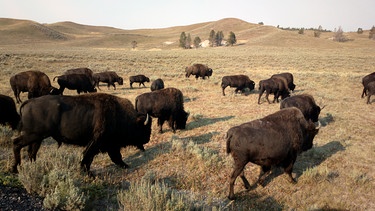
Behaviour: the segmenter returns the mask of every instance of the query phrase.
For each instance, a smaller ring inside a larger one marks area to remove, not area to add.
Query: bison
[[[259,83],[259,93],[258,104],[260,104],[260,99],[264,91],[266,91],[266,100],[267,100],[269,104],[270,102],[268,98],[269,94],[273,93],[274,94],[274,98],[273,103],[276,101],[279,102],[278,98],[279,98],[280,95],[282,100],[290,96],[290,93],[287,87],[286,86],[285,81],[279,78],[268,78],[270,79],[262,80]]]
[[[77,90],[78,95],[82,92],[86,93],[88,92],[92,93],[93,92],[97,92],[97,91],[95,87],[95,83],[92,83],[91,79],[85,74],[66,74],[68,75],[63,75],[54,77],[53,82],[57,77],[57,83],[60,85],[59,92],[62,96],[64,89],[67,88],[71,90]]]
[[[13,130],[17,129],[20,118],[19,114],[17,113],[16,106],[14,101],[11,97],[4,95],[0,94],[0,124],[5,125],[9,124]]]
[[[209,79],[210,76],[212,76],[213,70],[207,66],[202,64],[194,64],[191,66],[189,66],[185,68],[186,75],[185,73],[185,75],[188,79],[190,76],[191,75],[195,75],[195,77],[197,80],[200,76],[203,79],[205,79],[206,75]]]
[[[255,85],[254,81],[250,80],[250,79],[248,76],[244,75],[232,75],[230,76],[224,76],[222,79],[221,88],[222,86],[222,92],[223,96],[225,96],[225,92],[224,91],[227,86],[232,87],[236,87],[235,93],[237,93],[240,89],[242,93],[245,88],[249,88],[250,90],[250,91],[254,89]]]
[[[134,88],[132,86],[132,84],[135,82],[139,83],[139,86],[141,86],[141,84],[145,87],[144,81],[145,82],[150,82],[150,79],[144,75],[136,75],[134,76],[130,76],[129,78],[130,84],[130,88]]]
[[[374,72],[370,74],[369,74],[362,78],[363,91],[361,96],[362,98],[367,95],[368,82],[369,83],[373,81],[375,81],[375,72]]]
[[[286,73],[281,73],[272,75],[271,78],[274,77],[280,77],[285,78],[287,85],[288,89],[292,91],[294,91],[294,90],[296,86],[294,83],[294,78],[292,74],[288,72],[284,72]]]
[[[117,75],[117,73],[113,71],[107,71],[105,72],[95,73],[93,74],[93,78],[98,89],[99,89],[100,91],[99,82],[107,83],[108,90],[109,88],[110,90],[110,85],[112,85],[116,91],[115,81],[116,82],[120,85],[123,85],[123,78]]]
[[[164,87],[164,83],[162,79],[158,78],[159,79],[154,80],[151,85],[151,91],[160,90],[158,89],[163,89]]]
[[[368,83],[366,88],[367,92],[367,104],[371,104],[370,99],[371,96],[374,95],[375,95],[375,81],[372,81]]]
[[[151,131],[151,120],[149,116],[137,113],[134,108],[133,104],[127,99],[103,93],[90,94],[71,96],[49,95],[29,100],[23,103],[20,108],[21,118],[21,131],[20,136],[16,137],[13,141],[14,163],[12,167],[13,172],[17,172],[17,166],[21,164],[20,150],[26,146],[32,146],[32,155],[29,154],[35,161],[37,152],[43,139],[50,137],[54,138],[59,144],[63,143],[85,147],[81,164],[81,169],[86,172],[90,173],[90,166],[95,156],[100,152],[108,154],[113,163],[124,168],[128,168],[127,164],[123,162],[120,151],[122,147],[135,146],[140,150],[145,151],[143,145],[149,142]]]
[[[174,133],[176,132],[176,129],[185,129],[188,115],[184,110],[183,99],[183,95],[181,91],[175,88],[164,88],[166,89],[157,90],[150,92],[142,94],[136,97],[135,102],[135,108],[138,112],[151,115],[153,117],[158,118],[158,126],[160,127],[159,132],[162,133],[162,127],[163,123],[167,120],[170,126]]]
[[[20,98],[20,93],[23,92],[28,92],[28,99],[39,97],[44,95],[51,94],[55,95],[59,93],[57,88],[51,86],[51,83],[49,77],[44,73],[40,71],[24,71],[26,72],[21,72],[15,75],[10,78],[10,84],[15,96],[17,104],[18,103],[22,103],[22,102]]]
[[[313,139],[320,129],[314,123],[305,119],[301,111],[297,108],[293,107],[280,110],[261,119],[255,120],[230,128],[226,134],[226,152],[231,154],[234,160],[234,164],[233,171],[229,180],[229,199],[234,199],[234,185],[236,178],[240,175],[246,189],[250,189],[250,185],[245,177],[244,172],[245,165],[249,162],[260,165],[262,170],[259,176],[258,183],[262,185],[272,166],[280,166],[284,168],[284,172],[289,176],[291,182],[296,182],[292,175],[292,170],[298,154],[313,147]]]
[[[295,95],[285,99],[281,101],[280,105],[280,109],[286,108],[289,107],[296,107],[300,109],[304,116],[306,120],[312,120],[313,122],[317,122],[321,109],[315,102],[314,97],[308,94],[301,94],[299,95]]]

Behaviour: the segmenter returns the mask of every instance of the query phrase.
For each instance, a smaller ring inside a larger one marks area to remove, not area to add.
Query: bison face
[[[248,85],[247,86],[250,90],[250,91],[254,90],[255,86],[255,82],[254,81],[250,81]]]
[[[118,78],[118,83],[119,85],[123,85],[123,78],[121,77]]]
[[[311,112],[311,117],[310,117],[313,122],[318,122],[318,119],[321,109],[319,106],[317,106],[313,108]]]
[[[61,94],[60,90],[54,87],[51,87],[51,89],[49,93],[51,95],[60,95]]]
[[[313,140],[314,138],[318,133],[320,128],[320,122],[317,123],[319,124],[317,127],[310,119],[308,122],[308,127],[306,129],[306,135],[302,144],[302,151],[306,151],[312,148],[313,144]]]
[[[207,76],[212,76],[213,71],[210,67],[207,72]]]
[[[176,122],[176,129],[184,129],[186,128],[186,124],[189,114],[184,111],[182,111],[177,115]]]

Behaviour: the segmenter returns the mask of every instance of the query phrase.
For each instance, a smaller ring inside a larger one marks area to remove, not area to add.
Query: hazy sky
[[[198,23],[218,20],[231,17],[238,18],[251,23],[257,23],[262,22],[267,25],[286,27],[293,27],[316,28],[320,25],[325,29],[333,30],[341,26],[344,31],[355,31],[360,27],[364,29],[370,29],[375,23],[375,0],[188,0],[182,1],[176,0],[64,0],[0,0],[0,17],[32,20],[41,23],[53,23],[65,21],[70,21],[86,25],[109,26],[125,29],[164,28],[168,27],[188,25]]]

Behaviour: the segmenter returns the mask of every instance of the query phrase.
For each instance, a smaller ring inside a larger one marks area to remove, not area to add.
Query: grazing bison
[[[213,70],[207,66],[202,64],[194,64],[191,66],[189,66],[185,68],[186,75],[185,75],[188,79],[190,76],[191,75],[195,75],[195,77],[197,80],[200,76],[203,79],[205,79],[206,75],[209,79],[210,76],[212,76]]]
[[[20,93],[23,92],[28,92],[28,99],[39,97],[44,95],[51,94],[55,95],[59,93],[58,92],[57,88],[51,86],[51,83],[49,77],[44,73],[40,71],[24,71],[26,72],[21,72],[15,75],[10,78],[10,84],[15,96],[17,104],[18,103],[22,103],[22,102],[20,98]]]
[[[280,77],[285,78],[287,85],[287,87],[290,89],[288,90],[294,91],[294,90],[296,86],[294,83],[294,78],[292,74],[288,72],[284,72],[286,73],[281,73],[272,75],[271,78],[274,77]]]
[[[99,83],[100,82],[107,83],[108,90],[109,88],[110,90],[110,85],[111,85],[116,89],[115,83],[116,81],[119,85],[123,85],[123,78],[117,75],[117,73],[113,71],[107,71],[105,72],[95,73],[93,74],[93,78],[98,89],[100,90]]]
[[[164,88],[164,83],[162,79],[158,78],[159,79],[154,80],[151,85],[151,91],[159,90]]]
[[[370,74],[369,74],[362,78],[363,90],[361,97],[363,98],[363,97],[367,95],[367,89],[368,85],[367,87],[368,83],[369,83],[373,81],[375,81],[375,72],[374,72]]]
[[[147,93],[142,94],[136,97],[135,102],[135,108],[138,112],[151,115],[153,117],[158,118],[158,125],[160,128],[159,132],[162,133],[162,127],[163,123],[167,120],[170,126],[175,134],[176,129],[185,129],[188,115],[184,110],[183,99],[183,95],[181,91],[175,88],[164,88],[166,89],[157,90]]]
[[[292,175],[292,170],[298,154],[313,147],[313,139],[319,130],[312,121],[306,121],[301,111],[293,107],[280,110],[273,114],[267,116],[261,119],[254,120],[229,129],[226,135],[226,152],[231,154],[234,160],[234,168],[229,181],[229,199],[234,199],[234,185],[236,178],[240,175],[246,189],[250,189],[250,185],[245,177],[244,172],[244,168],[248,162],[250,162],[261,166],[262,172],[260,173],[258,183],[262,185],[272,166],[280,166],[284,168],[284,172],[288,174],[291,182],[296,182]]]
[[[289,107],[296,107],[301,110],[306,120],[310,120],[314,122],[317,122],[321,109],[315,102],[314,98],[311,95],[307,94],[302,94],[298,95],[292,96],[281,101],[280,105],[280,109],[281,109]]]
[[[280,95],[282,100],[290,96],[290,91],[289,93],[288,89],[285,84],[285,83],[286,82],[279,78],[268,78],[270,79],[262,80],[259,83],[259,93],[258,104],[260,104],[260,99],[264,91],[266,91],[266,100],[267,100],[269,104],[270,102],[268,98],[269,94],[273,93],[274,94],[274,98],[273,103],[276,101],[279,102],[278,98],[279,98]]]
[[[150,82],[150,79],[144,75],[136,75],[134,76],[130,76],[129,78],[130,84],[130,88],[134,88],[132,86],[132,84],[135,82],[139,83],[139,86],[141,86],[141,84],[145,87],[144,81],[145,82]]]
[[[371,104],[370,99],[371,96],[374,95],[375,95],[375,81],[372,81],[368,83],[366,89],[368,93],[367,94],[367,104]]]
[[[243,91],[243,89],[248,88],[250,89],[250,91],[254,89],[255,85],[254,81],[250,80],[250,79],[248,76],[244,75],[232,75],[230,76],[225,76],[222,78],[222,82],[221,84],[223,96],[225,96],[225,92],[224,91],[227,86],[232,87],[236,87],[235,93],[237,93],[240,89],[242,93]]]
[[[95,156],[100,152],[106,152],[114,163],[121,167],[128,168],[127,164],[123,162],[120,151],[122,147],[131,146],[136,146],[139,150],[145,151],[143,145],[149,142],[151,131],[151,121],[150,117],[136,112],[132,103],[127,99],[117,97],[112,95],[101,93],[94,93],[96,94],[71,96],[51,95],[45,96],[29,100],[22,104],[20,109],[21,117],[21,132],[19,136],[13,140],[13,146],[14,158],[13,171],[17,173],[17,166],[21,163],[20,150],[26,146],[32,146],[32,153],[31,157],[35,160],[37,152],[43,139],[50,137],[54,138],[59,144],[64,143],[86,147],[83,153],[83,158],[81,162],[81,169],[90,173],[90,166]]]
[[[83,74],[87,75],[91,80],[93,77],[93,71],[91,69],[87,68],[73,68],[75,69],[70,69],[66,70],[64,74],[66,75],[73,74]]]
[[[53,82],[57,77],[57,83],[60,85],[59,92],[62,95],[65,88],[67,88],[71,90],[77,90],[78,95],[82,92],[86,93],[88,92],[92,93],[93,92],[97,92],[96,87],[95,89],[95,84],[93,84],[90,78],[85,74],[66,74],[68,75],[63,75],[54,77]]]
[[[0,124],[5,125],[9,124],[13,130],[17,129],[20,118],[19,114],[17,113],[16,106],[14,101],[11,97],[4,95],[0,94]]]

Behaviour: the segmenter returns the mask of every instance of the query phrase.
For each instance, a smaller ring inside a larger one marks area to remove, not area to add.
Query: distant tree
[[[196,49],[197,47],[198,49],[200,42],[201,44],[201,40],[200,37],[195,37],[193,42]]]
[[[321,34],[321,33],[323,30],[322,26],[320,24],[318,28],[319,29],[314,30],[314,37],[315,37],[319,38]]]
[[[182,32],[180,36],[179,43],[179,47],[186,48],[186,42],[187,38],[185,32]]]
[[[218,31],[215,36],[215,42],[216,46],[221,46],[222,42],[224,38],[224,35],[222,31]]]
[[[191,47],[191,41],[192,41],[190,33],[188,33],[188,35],[186,39],[185,47],[186,49],[190,49]]]
[[[213,30],[212,29],[209,35],[209,43],[210,47],[213,47],[215,43],[215,31]]]
[[[237,42],[235,34],[231,31],[229,34],[229,37],[227,41],[229,46],[230,44],[232,46]]]
[[[298,31],[298,34],[304,34],[304,28],[300,28]]]
[[[363,33],[363,29],[362,28],[358,28],[357,32],[358,34],[362,34]]]
[[[137,46],[137,42],[136,41],[132,41],[131,43],[132,49],[135,49]]]
[[[341,26],[339,26],[339,27],[336,31],[335,29],[334,36],[334,40],[338,42],[343,42],[347,41],[347,39],[344,35],[344,32]]]
[[[262,22],[257,23],[260,25],[264,25],[264,23]]]
[[[369,39],[375,39],[375,26],[373,26],[370,30],[369,35]]]

